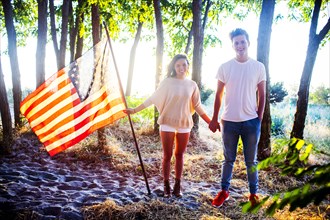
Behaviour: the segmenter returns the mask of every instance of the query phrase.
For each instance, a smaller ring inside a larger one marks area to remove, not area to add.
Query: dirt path
[[[1,219],[12,219],[18,216],[18,212],[39,219],[84,219],[81,210],[82,207],[100,203],[108,199],[114,200],[119,205],[123,205],[143,201],[149,201],[152,199],[158,199],[163,200],[168,203],[174,202],[192,209],[196,208],[200,205],[201,193],[215,195],[218,189],[217,185],[206,183],[195,183],[184,181],[183,186],[184,196],[180,199],[173,198],[164,200],[160,195],[162,191],[162,181],[160,176],[148,177],[148,181],[151,191],[151,195],[148,195],[146,185],[143,176],[139,176],[119,173],[110,169],[102,163],[91,163],[87,161],[78,160],[67,155],[58,157],[51,158],[39,143],[33,135],[18,138],[14,146],[11,154],[1,158],[0,163],[0,215]],[[239,191],[236,196],[233,191],[233,198],[242,196]]]

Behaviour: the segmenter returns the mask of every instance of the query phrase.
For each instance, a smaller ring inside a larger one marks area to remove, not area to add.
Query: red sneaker
[[[213,200],[212,202],[212,206],[217,207],[221,207],[223,205],[224,201],[228,200],[229,198],[229,191],[223,190],[222,191],[221,190]]]
[[[250,203],[251,201],[251,206],[253,207],[259,204],[259,199],[257,195],[255,194],[250,194],[249,199]]]

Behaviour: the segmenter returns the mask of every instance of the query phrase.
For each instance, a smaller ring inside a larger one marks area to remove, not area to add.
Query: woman
[[[180,183],[183,170],[183,155],[186,149],[189,139],[191,129],[193,126],[192,114],[196,111],[208,125],[211,120],[210,119],[203,109],[201,103],[200,96],[200,92],[196,83],[191,80],[186,78],[188,74],[189,66],[189,62],[185,54],[178,54],[173,58],[168,67],[167,77],[160,84],[157,90],[146,100],[142,104],[135,108],[129,108],[123,111],[128,114],[134,114],[153,104],[156,106],[159,113],[159,117],[157,122],[160,126],[160,135],[162,144],[163,152],[162,167],[164,183],[164,197],[170,197],[171,193],[170,182],[169,183],[171,167],[170,166],[171,160],[173,153],[173,145],[175,140],[175,182],[172,193],[177,197],[182,197]]]

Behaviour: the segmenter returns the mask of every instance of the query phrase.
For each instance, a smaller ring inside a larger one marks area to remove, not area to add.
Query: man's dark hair
[[[248,34],[245,30],[240,28],[238,28],[234,29],[233,31],[231,31],[229,35],[231,40],[232,41],[234,37],[241,35],[245,35],[248,42],[250,42],[249,40],[249,36]]]

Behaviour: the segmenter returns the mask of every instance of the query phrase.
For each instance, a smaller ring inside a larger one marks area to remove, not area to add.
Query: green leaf
[[[305,152],[303,154],[300,158],[300,161],[303,161],[308,162],[306,161],[310,154],[313,146],[312,144],[309,144],[306,148]]]

